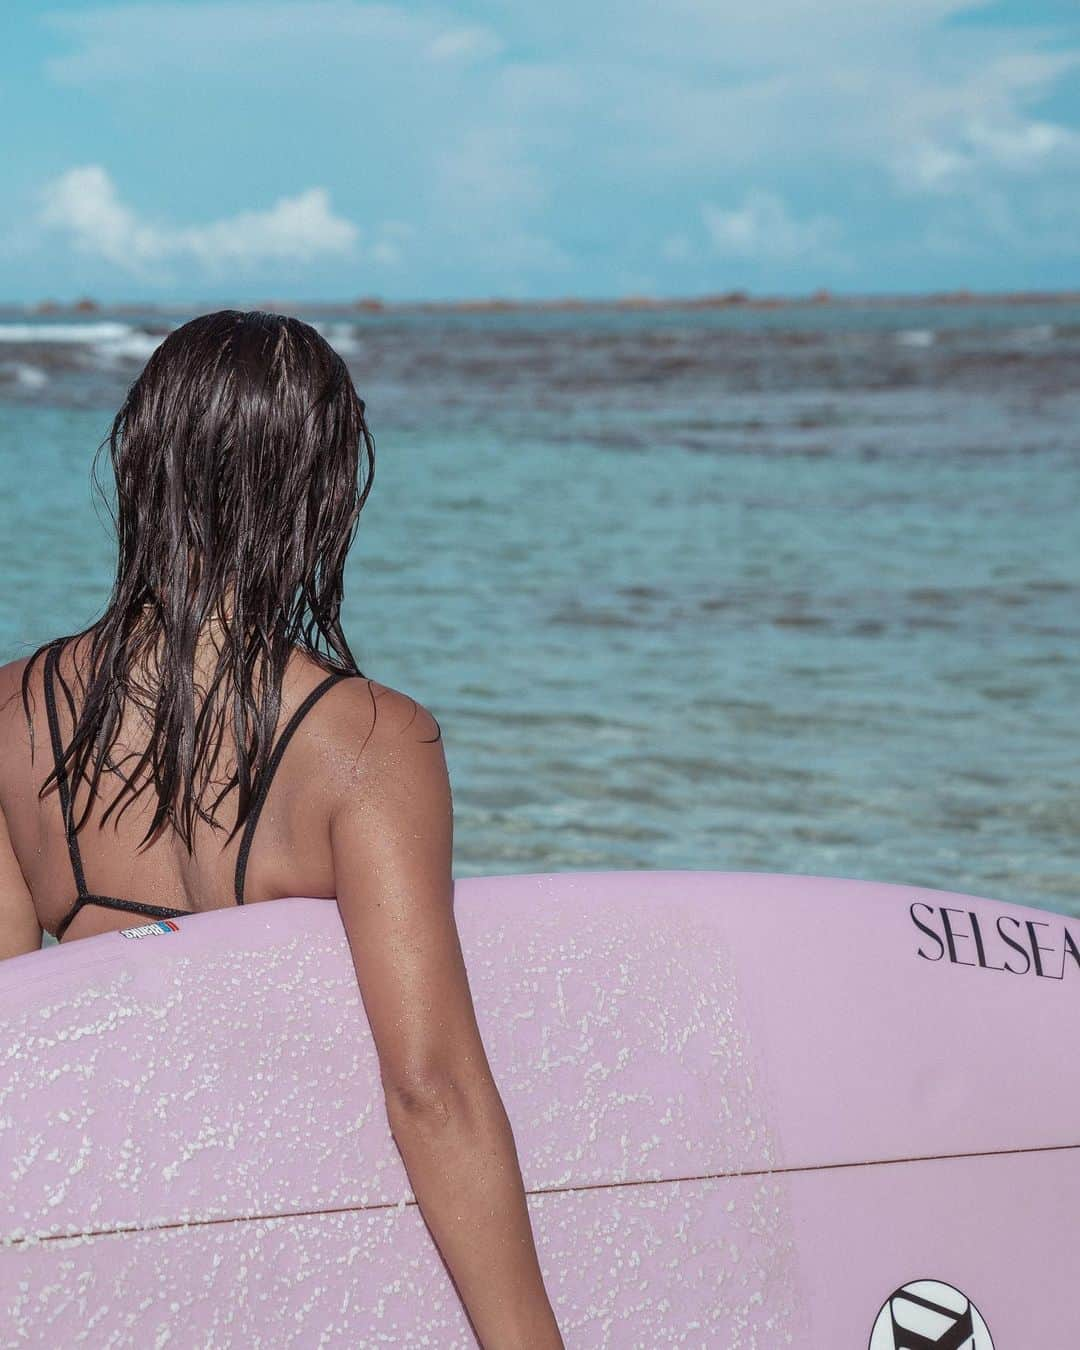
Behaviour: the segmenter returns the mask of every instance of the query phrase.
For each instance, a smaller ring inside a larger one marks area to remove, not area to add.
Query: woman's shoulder
[[[70,665],[71,644],[61,637],[42,643],[28,655],[0,664],[0,716],[9,715],[14,711],[21,715],[23,686],[26,681],[31,710],[33,712],[37,695],[42,691],[45,660],[50,647],[61,646],[61,670]]]
[[[450,814],[451,789],[440,724],[436,716],[414,695],[364,675],[339,682],[317,705],[318,718],[293,769],[294,783],[325,808],[332,822],[351,821],[357,830],[388,839],[403,821],[423,818],[425,831]]]
[[[22,720],[22,690],[25,673],[33,658],[29,656],[10,661],[0,666],[0,724],[6,727],[11,719]]]
[[[62,637],[46,640],[25,656],[0,664],[0,738],[13,736],[24,741],[28,735],[26,717],[27,710],[32,722],[36,723],[39,711],[43,717],[44,671],[50,648],[58,648],[60,679],[70,682],[75,674],[74,660],[82,639],[78,635],[74,639]],[[26,707],[23,702],[25,685]]]
[[[436,715],[416,696],[367,675],[344,679],[326,693],[314,710],[311,740],[323,759],[322,770],[346,781],[388,772],[414,773],[420,765],[442,756],[442,728]]]
[[[417,698],[403,690],[364,675],[343,681],[335,691],[333,703],[329,703],[324,712],[337,728],[336,741],[354,747],[358,740],[382,751],[398,749],[405,743],[432,744],[441,741],[441,727],[436,715]]]
[[[34,760],[32,732],[28,727],[23,702],[22,689],[25,672],[32,658],[25,657],[0,665],[0,796],[8,801],[10,792],[18,790]],[[34,722],[40,706],[41,680],[39,661],[29,688],[29,708]],[[48,736],[46,731],[45,742],[47,756]]]
[[[5,702],[11,692],[20,690],[24,671],[29,664],[32,658],[28,656],[0,664],[0,703]]]

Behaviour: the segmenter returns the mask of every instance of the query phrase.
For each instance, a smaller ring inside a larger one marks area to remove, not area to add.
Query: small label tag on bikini
[[[126,938],[139,939],[158,934],[179,931],[179,925],[170,920],[160,920],[128,929],[120,930],[120,936]]]

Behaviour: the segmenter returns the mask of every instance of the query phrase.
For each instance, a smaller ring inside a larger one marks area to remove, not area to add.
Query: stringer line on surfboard
[[[1080,1150],[1080,1143],[912,1156],[686,1175],[527,1189],[525,1193],[531,1197],[667,1185],[714,1180],[727,1180],[888,1166],[910,1163],[986,1158]],[[263,1214],[241,1214],[217,1218],[183,1220],[138,1226],[108,1228],[6,1239],[0,1245],[13,1248],[51,1242],[148,1233],[213,1226],[234,1223],[262,1222],[350,1213],[361,1213],[415,1208],[418,1201],[412,1199],[401,1202],[382,1202]]]

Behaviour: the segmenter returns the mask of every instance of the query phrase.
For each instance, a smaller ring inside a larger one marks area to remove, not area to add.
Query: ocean
[[[455,794],[455,874],[695,868],[835,875],[946,889],[1080,913],[1080,302],[1034,300],[655,309],[295,311],[313,319],[350,364],[376,436],[376,476],[349,565],[345,627],[364,673],[414,695],[440,719]],[[0,315],[1,660],[92,621],[107,599],[114,564],[108,525],[91,500],[89,464],[128,385],[179,312],[46,316]]]

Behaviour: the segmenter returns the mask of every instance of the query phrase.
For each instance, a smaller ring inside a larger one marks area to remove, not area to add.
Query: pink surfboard
[[[1052,913],[922,888],[813,877],[668,871],[495,877],[458,881],[454,901],[482,1031],[517,1139],[543,1269],[568,1347],[710,1346],[728,1350],[1073,1350],[1080,1341],[1080,1088],[1074,1053],[1080,1010],[1080,923]],[[294,898],[109,933],[0,963],[0,1336],[6,1347],[242,1347],[475,1346],[463,1309],[421,1219],[385,1120],[376,1059],[335,902]]]

